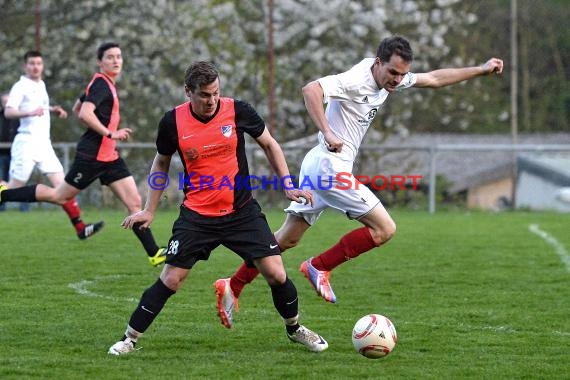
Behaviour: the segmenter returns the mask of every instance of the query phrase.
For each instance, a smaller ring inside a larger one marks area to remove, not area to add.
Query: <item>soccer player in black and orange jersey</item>
[[[122,69],[123,60],[119,44],[112,42],[101,44],[97,51],[97,60],[101,72],[95,73],[84,94],[73,107],[73,111],[88,128],[78,141],[75,159],[63,182],[55,188],[39,184],[16,189],[4,190],[0,192],[0,202],[17,201],[29,202],[44,201],[59,204],[64,204],[97,179],[104,185],[108,186],[127,208],[130,214],[140,211],[142,202],[133,177],[116,149],[116,140],[126,140],[132,131],[128,128],[119,128],[120,117],[119,108],[119,99],[114,85]],[[136,225],[133,230],[145,249],[152,265],[157,266],[165,261],[165,249],[158,247],[150,230]],[[103,226],[103,222],[92,225],[90,233],[94,233]]]
[[[239,180],[249,176],[245,148],[244,133],[253,137],[261,147],[278,176],[283,179],[286,198],[295,201],[312,200],[311,192],[294,189],[289,177],[289,171],[281,148],[268,131],[262,119],[250,105],[242,101],[221,97],[219,76],[214,64],[201,61],[191,65],[185,72],[185,91],[190,100],[166,113],[160,121],[157,142],[157,152],[150,173],[168,173],[172,155],[177,151],[182,161],[188,181],[185,185],[185,199],[178,218],[174,224],[166,255],[166,263],[158,280],[144,292],[137,307],[132,314],[124,336],[108,350],[110,354],[121,355],[134,351],[136,342],[148,328],[171,296],[180,288],[195,263],[199,260],[206,260],[215,248],[222,245],[237,253],[248,265],[257,267],[270,286],[274,305],[284,321],[288,338],[315,352],[324,351],[329,345],[321,336],[299,324],[297,290],[285,271],[278,246],[263,213],[247,186],[241,186]],[[141,223],[144,228],[149,226],[155,214],[163,188],[150,188],[144,210],[129,216],[122,222],[125,229]],[[212,186],[202,186],[205,177]]]

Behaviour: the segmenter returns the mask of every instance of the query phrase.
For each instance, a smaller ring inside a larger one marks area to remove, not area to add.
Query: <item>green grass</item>
[[[170,301],[139,343],[143,349],[125,357],[112,357],[105,352],[120,337],[142,291],[154,282],[161,269],[150,267],[134,234],[118,228],[124,213],[110,210],[86,210],[84,220],[106,220],[106,229],[89,241],[78,241],[63,212],[56,209],[21,213],[17,211],[0,212],[0,298],[0,379],[179,379],[378,379],[560,379],[569,377],[570,317],[570,273],[550,243],[529,231],[529,224],[536,224],[570,251],[570,215],[547,213],[456,213],[393,212],[399,229],[392,242],[337,268],[330,278],[339,302],[333,306],[319,299],[297,268],[302,260],[327,248],[343,234],[360,225],[330,211],[308,232],[300,246],[284,254],[285,265],[299,292],[302,322],[329,340],[329,350],[316,355],[287,340],[264,281],[258,279],[242,293],[235,328],[226,331],[217,321],[212,283],[219,277],[228,277],[239,263],[238,256],[218,248],[208,262],[201,262],[193,270],[182,289]],[[351,327],[361,316],[371,312],[387,315],[395,324],[399,339],[394,352],[382,360],[369,360],[355,353],[351,343]],[[158,240],[166,243],[176,211],[160,211],[152,227]],[[284,218],[280,210],[268,212],[270,224],[276,229]]]

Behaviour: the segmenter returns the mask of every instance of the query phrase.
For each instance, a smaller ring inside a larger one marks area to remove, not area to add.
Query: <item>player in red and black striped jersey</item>
[[[264,122],[250,105],[242,101],[220,97],[215,117],[215,122],[203,119],[191,110],[190,102],[185,103],[166,113],[160,122],[157,143],[158,154],[171,156],[177,151],[184,166],[184,176],[186,180],[184,206],[204,216],[221,216],[229,214],[244,206],[252,197],[251,191],[243,183],[249,175],[246,157],[244,132],[255,138],[259,138],[265,130]]]
[[[81,137],[77,145],[77,155],[82,158],[104,162],[109,162],[117,160],[119,156],[116,146],[116,141],[110,138],[110,134],[117,131],[120,122],[119,103],[119,99],[116,90],[115,84],[110,77],[100,73],[95,73],[84,94],[82,94],[74,109],[80,117],[80,111],[84,103],[87,102],[94,104],[92,111],[98,120],[107,130],[105,136],[92,128],[88,128]],[[130,135],[131,129],[125,128]]]
[[[257,267],[270,286],[275,307],[285,322],[285,327],[289,338],[316,352],[325,350],[329,345],[321,336],[299,324],[297,289],[285,272],[278,245],[260,208],[247,186],[240,186],[241,178],[249,176],[245,148],[244,134],[249,134],[261,146],[274,170],[284,183],[285,194],[289,200],[300,201],[302,197],[312,202],[312,193],[293,188],[283,153],[279,145],[269,133],[262,119],[249,104],[229,98],[221,98],[218,72],[210,62],[195,62],[187,69],[185,77],[185,91],[190,100],[165,114],[160,122],[157,140],[157,152],[150,173],[168,173],[172,155],[177,151],[182,160],[186,177],[185,186],[185,199],[168,245],[166,264],[158,280],[144,292],[138,306],[133,313],[124,336],[108,350],[110,354],[120,355],[132,352],[137,339],[145,332],[168,300],[181,286],[197,260],[207,260],[214,249],[222,245],[237,253],[248,265]],[[150,188],[144,210],[126,218],[122,226],[129,228],[139,223],[148,226],[152,221],[162,194],[163,187]],[[232,318],[232,310],[221,310],[227,318]]]
[[[127,208],[130,214],[140,211],[142,202],[134,178],[116,149],[116,140],[126,140],[132,131],[128,128],[119,128],[120,119],[119,104],[115,83],[122,69],[123,60],[121,50],[118,44],[111,42],[102,44],[98,49],[97,56],[100,72],[95,73],[84,94],[74,105],[73,111],[88,128],[78,142],[74,162],[65,177],[65,181],[55,188],[40,184],[2,192],[2,201],[22,201],[26,202],[45,201],[59,204],[63,204],[77,195],[97,179],[104,185],[108,186]],[[165,248],[159,248],[149,228],[141,228],[138,224],[133,230],[145,249],[152,265],[157,266],[165,261]],[[91,233],[102,227],[101,223],[95,226]]]

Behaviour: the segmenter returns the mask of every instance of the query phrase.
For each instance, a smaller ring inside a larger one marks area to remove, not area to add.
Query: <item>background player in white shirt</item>
[[[60,106],[50,106],[49,99],[45,84],[42,78],[44,67],[42,55],[39,51],[27,51],[24,56],[24,72],[19,81],[14,84],[9,94],[4,116],[9,119],[20,119],[20,125],[11,147],[10,178],[7,188],[17,188],[25,186],[36,166],[48,179],[55,188],[64,180],[63,168],[51,145],[50,132],[50,112],[63,119],[67,118],[67,112]],[[80,239],[85,239],[95,233],[103,226],[103,222],[87,225],[80,219],[80,210],[74,198],[61,205],[68,215]]]
[[[425,73],[410,73],[410,67],[414,56],[408,41],[398,35],[384,39],[380,44],[375,58],[366,58],[346,72],[321,78],[306,85],[303,89],[303,96],[309,115],[319,130],[319,144],[307,153],[302,163],[299,181],[301,185],[306,178],[313,184],[314,204],[301,204],[294,202],[286,209],[287,215],[285,222],[275,234],[277,240],[282,251],[296,246],[307,229],[316,222],[326,208],[333,208],[346,214],[349,218],[359,220],[364,226],[345,234],[337,244],[319,255],[303,262],[300,269],[309,280],[319,295],[329,302],[337,302],[329,281],[330,271],[344,262],[385,243],[392,238],[396,230],[395,223],[377,197],[365,186],[353,186],[347,190],[337,189],[335,175],[344,172],[352,173],[353,164],[364,136],[376,114],[391,92],[410,87],[421,87],[438,88],[454,84],[480,76],[494,73],[499,74],[503,71],[503,61],[493,57],[481,66],[440,69]],[[221,279],[215,282],[219,304],[228,304],[236,302],[244,286],[253,280],[257,274],[254,269],[242,265],[231,279]],[[330,177],[333,183],[330,189],[318,189],[329,187],[325,180]],[[342,186],[346,188],[345,181],[348,177],[344,176]],[[219,292],[229,286],[231,291]],[[322,108],[324,103],[328,103],[326,111]],[[324,186],[317,186],[319,178]],[[352,184],[357,182],[351,177]]]
[[[118,43],[106,42],[98,46],[96,55],[99,68],[88,85],[84,93],[75,103],[73,111],[87,128],[77,144],[75,158],[69,170],[60,183],[52,187],[41,184],[35,184],[15,189],[7,189],[0,185],[0,204],[7,202],[47,202],[64,205],[97,180],[103,185],[108,186],[127,208],[130,215],[141,209],[141,198],[138,192],[135,181],[125,162],[121,157],[116,147],[116,140],[127,140],[132,132],[131,128],[121,128],[119,99],[115,83],[122,71],[123,57]],[[136,236],[144,247],[151,265],[158,266],[166,260],[166,248],[158,246],[150,228],[142,228],[138,225],[132,229]],[[85,230],[94,233],[103,223],[94,224],[92,230]]]

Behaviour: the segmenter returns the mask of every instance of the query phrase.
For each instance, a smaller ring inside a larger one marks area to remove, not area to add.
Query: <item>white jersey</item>
[[[41,139],[50,140],[50,122],[49,99],[45,84],[42,80],[37,81],[32,80],[25,76],[21,76],[19,81],[14,84],[9,94],[8,101],[5,107],[11,107],[20,111],[32,111],[40,107],[44,109],[44,114],[41,116],[33,116],[20,118],[20,125],[18,129],[18,133],[29,134],[35,139]]]
[[[341,153],[334,153],[327,150],[323,134],[318,132],[319,144],[306,154],[302,162],[299,177],[299,188],[312,190],[314,204],[300,204],[293,201],[285,211],[303,218],[310,225],[314,225],[326,208],[337,209],[352,219],[358,219],[366,215],[375,207],[381,203],[377,196],[367,187],[360,183],[352,173],[353,164],[365,134],[378,111],[389,95],[388,91],[379,88],[373,77],[371,69],[374,63],[375,58],[366,58],[346,72],[317,79],[324,91],[324,103],[328,103],[325,113],[330,127],[334,134],[344,142]],[[411,87],[416,83],[416,75],[408,72],[398,86],[399,89]]]
[[[377,113],[390,93],[384,89],[379,89],[373,77],[371,69],[374,63],[375,58],[365,58],[346,72],[317,79],[324,92],[324,102],[328,103],[325,113],[331,129],[344,143],[341,153],[333,153],[341,160],[354,161],[365,134]],[[416,75],[412,73],[407,73],[397,88],[401,89],[413,86],[416,82]],[[318,137],[320,145],[326,149],[324,137],[320,131]]]

